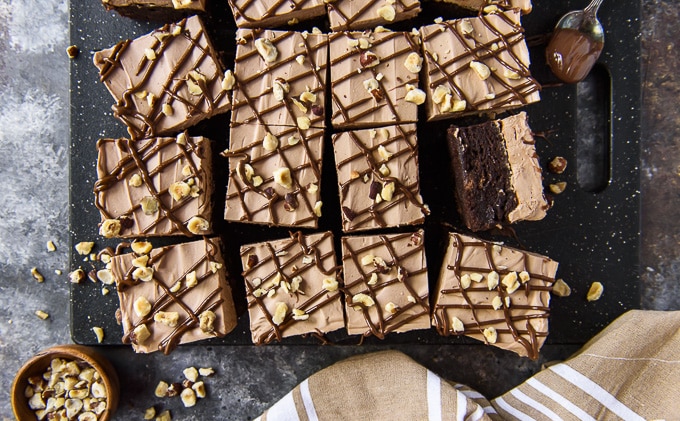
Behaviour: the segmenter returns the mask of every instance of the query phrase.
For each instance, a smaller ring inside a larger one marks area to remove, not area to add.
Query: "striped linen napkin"
[[[462,385],[448,383],[400,352],[388,351],[353,357],[335,364],[309,377],[257,419],[263,421],[312,420],[458,420],[462,421],[491,420],[680,420],[680,312],[659,312],[634,310],[622,315],[566,362],[554,365],[538,373],[519,386],[489,403],[482,395]]]

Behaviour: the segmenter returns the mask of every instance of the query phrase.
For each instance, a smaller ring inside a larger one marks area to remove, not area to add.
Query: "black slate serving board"
[[[639,0],[606,1],[598,14],[607,32],[604,51],[596,68],[586,81],[575,85],[560,85],[547,68],[544,57],[544,41],[561,14],[585,6],[586,1],[561,1],[535,0],[533,13],[522,18],[530,44],[533,76],[544,86],[541,102],[526,107],[533,131],[546,135],[537,139],[537,150],[544,168],[552,157],[564,156],[570,164],[563,175],[544,173],[546,184],[566,180],[567,192],[555,197],[555,204],[543,221],[518,223],[513,233],[483,233],[478,236],[549,256],[561,263],[558,273],[574,290],[570,298],[553,297],[548,344],[583,344],[624,311],[639,307],[639,286],[640,42]],[[96,142],[99,138],[126,136],[125,127],[111,115],[112,98],[98,79],[98,73],[91,60],[93,52],[110,46],[124,39],[144,35],[162,24],[131,20],[105,10],[97,0],[71,0],[71,41],[82,52],[71,64],[70,232],[72,245],[82,241],[96,241],[95,251],[119,243],[98,236],[99,213],[95,207],[92,189],[96,178]],[[485,118],[467,118],[435,123],[419,123],[419,146],[422,196],[433,212],[425,223],[427,255],[431,292],[435,286],[444,251],[447,230],[466,232],[456,212],[444,133],[451,122],[462,125],[478,122]],[[215,142],[215,225],[226,245],[227,268],[231,272],[240,325],[227,337],[203,342],[215,345],[251,345],[238,250],[241,244],[287,237],[289,230],[223,222],[222,217],[226,187],[226,160],[216,153],[228,147],[228,115],[220,115],[189,130],[190,135],[206,135]],[[91,327],[99,326],[105,329],[104,344],[121,344],[122,328],[114,321],[118,302],[114,287],[103,297],[101,283],[86,282],[71,285],[71,325],[73,341],[94,346],[98,343]],[[339,256],[340,214],[330,137],[326,134],[322,183],[324,214],[317,231],[333,230]],[[227,69],[233,65],[235,27],[225,2],[212,1],[212,9],[204,21]],[[432,329],[388,336],[383,342],[371,337],[365,342],[391,344],[445,344],[476,343],[469,338],[441,337]],[[392,27],[405,30],[431,22],[436,17],[450,18],[464,16],[465,11],[433,2],[424,2],[421,17]],[[584,297],[592,281],[601,281],[606,289],[600,301],[588,303]],[[86,261],[71,248],[71,271],[81,266],[86,272],[103,264]],[[341,331],[328,335],[335,343],[356,344],[360,340]],[[319,344],[317,338],[285,338],[283,344]],[[151,239],[155,247],[187,240],[181,238]],[[325,30],[323,20],[299,27],[308,30],[315,24]]]

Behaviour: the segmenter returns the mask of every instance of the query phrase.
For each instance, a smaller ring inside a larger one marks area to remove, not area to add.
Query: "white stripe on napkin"
[[[307,416],[310,421],[318,421],[318,417],[317,415],[309,388],[308,379],[305,379],[300,385],[300,391],[302,400]]]
[[[465,395],[460,391],[456,391],[457,398],[456,407],[456,421],[465,421],[465,417],[467,410],[467,399]]]
[[[477,407],[475,411],[468,417],[466,421],[478,421],[486,414],[480,405],[477,405]]]
[[[267,419],[279,421],[299,421],[299,417],[296,408],[294,400],[292,391],[291,391],[279,401],[270,408],[267,412]]]
[[[554,412],[539,402],[530,397],[518,389],[514,389],[509,393],[520,401],[546,416],[550,419],[554,421],[558,420],[563,421],[561,417],[560,417]]]
[[[428,413],[428,419],[431,421],[442,421],[441,382],[438,376],[429,370],[427,370],[427,391]]]
[[[588,378],[564,363],[562,363],[550,367],[549,369],[585,392],[601,403],[608,409],[620,417],[628,421],[644,421],[644,418],[641,417],[618,400],[606,390]]]
[[[595,421],[595,419],[563,396],[542,383],[534,377],[532,377],[525,383],[563,407],[569,412],[578,418],[583,421]]]
[[[513,416],[521,421],[535,421],[535,419],[516,409],[508,404],[503,398],[499,397],[494,402],[507,413]]]

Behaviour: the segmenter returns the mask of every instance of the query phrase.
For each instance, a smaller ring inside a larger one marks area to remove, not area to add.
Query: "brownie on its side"
[[[425,215],[429,214],[429,208],[424,204],[420,195],[416,124],[405,124],[374,129],[359,130],[340,133],[333,137],[333,142],[340,194],[340,200],[344,231],[351,231],[419,224],[423,222]]]
[[[348,334],[372,335],[382,339],[389,333],[431,328],[427,268],[424,250],[424,231],[420,230],[413,233],[408,233],[354,237],[343,237],[342,242],[344,287]]]
[[[113,10],[124,16],[137,19],[156,20],[173,20],[178,19],[185,15],[200,13],[205,12],[206,0],[101,0],[106,10]]]
[[[527,122],[527,116],[525,111],[513,116],[468,127],[451,126],[446,134],[451,155],[456,197],[459,211],[466,226],[473,231],[480,231],[525,220],[539,220],[544,218],[549,207],[543,191],[542,174],[535,148],[533,136]]]
[[[93,58],[94,64],[99,70],[100,78],[117,102],[112,107],[114,115],[126,125],[132,140],[168,134],[174,134],[211,116],[230,111],[230,93],[225,89],[221,66],[199,18],[194,16],[174,24],[169,24],[137,39],[121,41],[111,48],[96,52]]]
[[[237,45],[234,71],[235,81],[231,122],[232,126],[243,124],[253,124],[287,126],[297,126],[304,130],[310,127],[325,128],[325,101],[328,43],[328,35],[303,32],[241,29],[237,31]]]
[[[332,124],[334,129],[357,129],[405,123],[416,123],[418,103],[409,101],[411,91],[417,92],[422,61],[419,35],[405,32],[367,32],[339,32],[330,34],[331,91],[332,99]],[[420,92],[424,101],[424,92]]]
[[[255,124],[233,126],[230,131],[230,148],[221,155],[229,158],[229,177],[226,197],[225,220],[264,224],[275,226],[317,227],[322,205],[320,198],[323,141],[323,129],[310,128],[304,131],[298,127],[291,127]]]
[[[448,247],[441,269],[433,311],[433,323],[440,335],[465,335],[533,359],[538,359],[540,349],[548,334],[550,292],[555,279],[558,263],[546,257],[455,233],[450,233]]]
[[[529,68],[530,60],[518,9],[474,17],[452,20],[421,27],[420,31],[423,41],[425,77],[427,96],[426,102],[428,121],[490,111],[499,111],[540,101],[540,85],[531,75]]]
[[[102,139],[97,143],[98,153],[97,171],[98,177],[94,187],[95,203],[101,215],[100,233],[106,237],[123,237],[175,235],[204,235],[212,233],[211,218],[212,207],[210,199],[213,189],[211,147],[210,141],[202,137],[190,137],[183,133],[175,137],[154,138],[135,141],[124,139]]]
[[[252,339],[255,344],[264,344],[290,336],[306,334],[322,334],[334,331],[344,326],[344,320],[340,289],[341,282],[338,278],[338,270],[333,243],[333,236],[331,232],[307,235],[297,232],[286,239],[242,246],[240,251],[243,268],[243,276],[245,280]]]
[[[236,21],[236,25],[240,28],[269,28],[282,26],[286,24],[292,25],[302,21],[311,19],[325,15],[325,0],[300,0],[294,1],[268,0],[227,0]]]
[[[532,5],[531,0],[434,0],[440,2],[454,4],[464,8],[477,11],[487,6],[491,6],[492,8],[486,10],[495,11],[494,6],[501,10],[520,9],[523,15],[532,12]]]
[[[131,344],[136,352],[147,353],[159,350],[166,354],[170,353],[177,345],[214,337],[224,336],[236,327],[237,319],[230,286],[223,263],[220,240],[216,238],[205,238],[201,240],[160,248],[145,248],[143,243],[132,244],[135,252],[114,256],[111,261],[111,271],[117,286],[124,333],[123,342]]]
[[[387,25],[412,18],[418,15],[421,10],[420,0],[397,0],[393,1],[389,0],[366,1],[346,0],[336,0],[328,3],[328,16],[330,23],[331,29],[336,32],[346,30],[357,30],[372,29],[379,25]]]

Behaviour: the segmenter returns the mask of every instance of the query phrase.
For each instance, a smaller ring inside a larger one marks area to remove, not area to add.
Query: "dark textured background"
[[[7,396],[13,374],[27,357],[50,345],[70,342],[67,274],[68,256],[68,151],[69,143],[68,60],[64,52],[68,42],[68,7],[57,0],[0,0],[0,150],[7,158],[0,172],[3,185],[0,207],[0,374],[2,381],[0,396],[0,418],[12,418]],[[208,419],[215,413],[222,419],[248,419],[256,416],[309,374],[347,356],[386,347],[300,347],[296,346],[254,347],[184,347],[167,357],[160,355],[136,356],[126,347],[108,347],[101,350],[112,359],[123,379],[122,403],[116,419],[138,419],[145,407],[170,408],[177,419]],[[679,60],[673,44],[680,34],[677,5],[674,0],[642,1],[642,67],[643,95],[640,173],[641,193],[641,248],[639,269],[630,275],[640,277],[641,308],[661,310],[680,310],[678,226],[680,166],[680,114],[677,110]],[[493,397],[538,371],[541,365],[488,347],[465,345],[447,346],[413,345],[397,347],[445,378],[468,384]],[[174,381],[181,379],[181,370],[189,365],[214,367],[218,374],[206,381],[209,397],[190,410],[182,407],[178,399],[163,400],[153,397],[153,389],[159,380]],[[574,345],[547,348],[542,354],[542,361],[565,357],[577,349]],[[36,265],[47,279],[38,285],[29,272]],[[37,308],[47,311],[51,317],[44,322],[32,314]],[[44,243],[52,239],[57,245],[57,252],[47,253]],[[536,7],[550,7],[548,0],[536,0]],[[80,60],[89,60],[90,51],[84,51]],[[54,274],[55,268],[64,271],[62,276]]]

